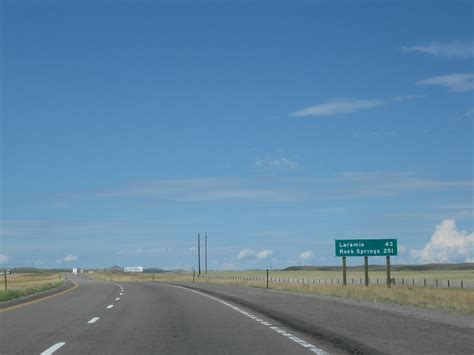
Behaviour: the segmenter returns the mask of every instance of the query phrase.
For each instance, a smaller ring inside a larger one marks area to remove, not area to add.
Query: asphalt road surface
[[[458,322],[413,317],[409,314],[396,313],[312,297],[265,290],[258,290],[231,286],[195,285],[174,285],[146,282],[134,282],[112,283],[71,277],[80,287],[63,294],[0,313],[0,354],[195,354],[281,354],[370,353],[429,353],[472,354],[474,347],[470,317]],[[330,320],[331,306],[339,309]],[[344,313],[353,310],[354,316],[347,313],[341,318],[341,308]],[[419,340],[420,335],[430,339]]]

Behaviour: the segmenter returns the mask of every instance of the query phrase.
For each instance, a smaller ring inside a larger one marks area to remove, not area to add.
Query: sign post
[[[368,256],[386,256],[387,268],[387,286],[391,287],[390,270],[390,256],[396,256],[398,252],[397,239],[362,239],[340,240],[335,239],[335,251],[336,257],[343,257],[343,285],[346,285],[346,256],[354,257],[359,256],[364,258],[365,285],[369,286],[368,265]]]
[[[346,256],[342,257],[343,274],[343,285],[346,286],[347,284],[347,272],[346,261],[346,257],[344,257]]]
[[[390,260],[390,256],[386,256],[387,274],[387,287],[390,288],[391,286],[391,269]]]
[[[368,267],[368,256],[365,256],[364,259],[364,263],[365,279],[365,286],[368,286],[369,284]]]

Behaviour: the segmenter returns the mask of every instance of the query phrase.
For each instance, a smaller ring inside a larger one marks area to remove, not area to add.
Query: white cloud
[[[257,254],[257,258],[260,259],[265,259],[271,256],[272,254],[273,256],[273,251],[269,250],[262,250],[258,253]]]
[[[77,256],[70,254],[64,257],[65,258],[59,259],[57,261],[58,263],[67,262],[72,262],[77,260],[78,258]]]
[[[241,260],[245,260],[253,262],[255,262],[259,260],[263,260],[273,255],[273,251],[269,250],[262,250],[258,252],[248,248],[245,248],[240,251],[237,256],[237,259]]]
[[[11,260],[11,257],[8,256],[3,254],[0,254],[0,265],[3,264],[5,264]]]
[[[289,159],[284,157],[275,159],[269,158],[271,157],[268,157],[264,158],[257,158],[254,162],[254,166],[257,168],[272,168],[289,169],[293,169],[297,167],[298,167],[298,162]]]
[[[387,105],[396,102],[400,102],[422,97],[423,96],[411,95],[405,96],[397,96],[385,99],[376,99],[364,100],[348,98],[336,99],[328,101],[302,109],[292,113],[291,116],[295,117],[318,116],[328,116],[351,113],[362,110],[370,109]]]
[[[442,221],[441,225],[437,225],[435,231],[430,240],[423,249],[419,250],[413,249],[410,253],[412,257],[423,263],[441,262],[445,263],[450,262],[474,262],[474,233],[470,233],[463,231],[458,231],[455,220],[446,220]]]
[[[309,250],[306,251],[301,253],[299,256],[302,260],[306,260],[305,261],[310,259],[314,257],[314,255],[313,251]]]
[[[455,73],[451,74],[437,76],[428,78],[417,82],[418,85],[435,85],[444,87],[451,91],[458,92],[462,92],[469,91],[474,89],[474,73]]]
[[[441,57],[450,58],[456,58],[465,59],[474,57],[474,42],[463,41],[457,40],[458,41],[447,42],[443,42],[433,41],[426,45],[418,45],[402,47],[403,51],[415,52],[427,54]]]
[[[256,255],[255,251],[254,251],[250,249],[246,248],[244,249],[243,249],[239,252],[237,257],[239,260],[246,259],[253,257]]]

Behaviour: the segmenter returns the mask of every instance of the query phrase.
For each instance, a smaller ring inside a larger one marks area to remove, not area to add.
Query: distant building
[[[139,266],[135,266],[131,267],[124,267],[124,272],[127,273],[142,273],[143,271],[143,267]]]

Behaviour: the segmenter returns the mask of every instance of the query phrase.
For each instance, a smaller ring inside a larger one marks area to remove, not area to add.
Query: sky
[[[207,233],[210,270],[281,268],[293,265],[338,265],[334,250],[334,239],[398,238],[399,252],[393,263],[474,262],[473,203],[473,106],[474,72],[473,3],[468,1],[295,1],[21,1],[1,0],[0,5],[1,41],[1,166],[0,267],[78,267],[139,266],[189,270],[197,267],[197,235]],[[362,258],[349,258],[349,265],[362,264]],[[374,257],[368,262],[380,265],[384,260]]]

